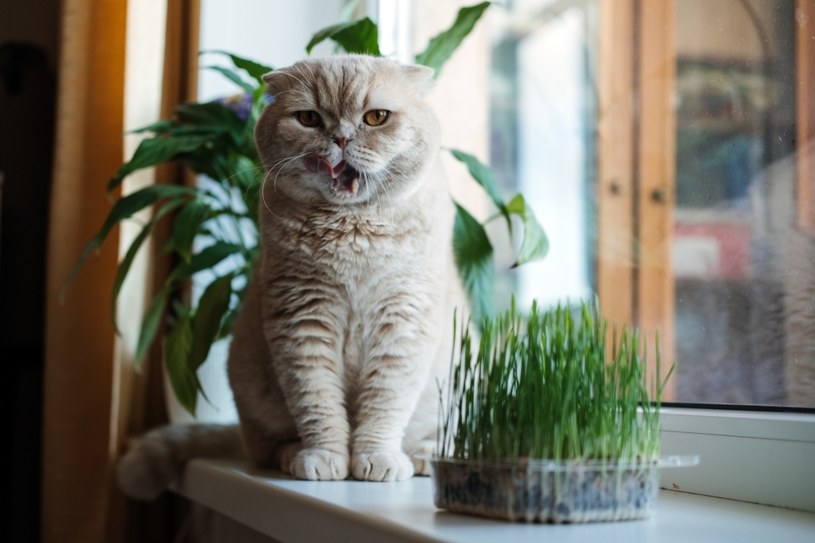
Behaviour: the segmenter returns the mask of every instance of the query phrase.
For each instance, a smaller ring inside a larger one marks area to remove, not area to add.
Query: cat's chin
[[[368,199],[368,195],[358,176],[345,182],[338,179],[331,180],[331,185],[327,192],[328,199],[334,203],[345,204],[351,204],[360,203]]]

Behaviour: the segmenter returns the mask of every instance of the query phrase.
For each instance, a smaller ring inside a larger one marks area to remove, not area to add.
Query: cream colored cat
[[[255,134],[260,156],[268,172],[262,191],[260,223],[262,253],[246,295],[244,308],[235,326],[228,371],[240,417],[240,433],[246,455],[257,466],[278,467],[298,478],[318,480],[353,478],[374,481],[391,481],[429,472],[424,457],[432,452],[437,422],[437,380],[446,378],[451,352],[453,311],[466,305],[451,252],[454,210],[439,162],[439,130],[435,116],[423,98],[432,81],[431,69],[378,58],[351,55],[306,60],[264,76],[275,102],[262,113]],[[164,489],[189,457],[233,454],[239,450],[237,428],[205,425],[160,428],[148,434],[120,461],[120,484],[131,495],[149,499]]]

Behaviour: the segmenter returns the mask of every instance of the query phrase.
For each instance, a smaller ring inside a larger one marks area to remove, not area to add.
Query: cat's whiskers
[[[276,194],[277,192],[277,179],[284,169],[295,161],[305,156],[308,153],[301,153],[301,154],[281,159],[272,164],[269,168],[265,176],[260,190],[261,196],[261,200],[266,210],[276,217],[280,218],[271,209],[266,199],[265,188],[266,183],[274,171],[275,173],[273,180],[273,189]]]
[[[373,179],[378,185],[377,196],[379,200],[379,206],[381,211],[384,211],[381,201],[381,195],[382,193],[387,200],[387,208],[390,215],[390,224],[395,224],[395,208],[387,177],[389,173],[389,169],[387,165],[385,167],[375,172],[369,172]]]
[[[290,165],[295,161],[305,156],[308,153],[302,153],[302,154],[290,157],[277,162],[270,170],[271,171],[277,168],[277,172],[275,175],[273,182],[273,187],[276,194],[277,191],[277,182],[278,178],[285,168]]]
[[[315,78],[313,72],[307,65],[308,64],[302,64],[307,67],[310,73],[310,78],[306,76],[303,72],[300,67],[302,65],[296,65],[294,66],[297,70],[300,75],[309,83],[311,87],[315,87]]]

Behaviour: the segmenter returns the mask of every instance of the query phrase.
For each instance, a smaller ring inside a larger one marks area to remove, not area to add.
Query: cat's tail
[[[242,456],[242,449],[239,425],[201,424],[195,423],[164,426],[151,431],[136,440],[119,462],[117,468],[119,485],[126,495],[136,499],[149,500],[154,499],[169,486],[180,472],[184,464],[192,458],[218,458],[222,457],[237,458]]]

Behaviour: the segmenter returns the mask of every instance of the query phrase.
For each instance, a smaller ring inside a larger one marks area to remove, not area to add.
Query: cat
[[[278,468],[298,479],[390,481],[428,474],[437,426],[438,382],[447,377],[451,356],[454,311],[466,312],[467,300],[454,263],[452,239],[454,208],[439,161],[440,133],[437,119],[424,98],[433,83],[433,69],[362,55],[343,55],[319,59],[308,59],[263,76],[273,101],[259,117],[254,135],[267,175],[261,191],[260,220],[261,253],[234,328],[227,370],[238,410],[240,426],[174,425],[147,432],[121,459],[118,470],[120,485],[129,496],[153,499],[174,479],[184,462],[192,457],[238,455],[242,449],[249,461],[259,467]]]

